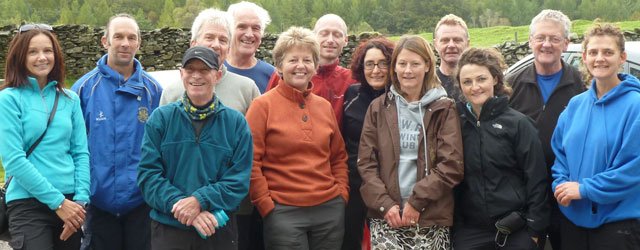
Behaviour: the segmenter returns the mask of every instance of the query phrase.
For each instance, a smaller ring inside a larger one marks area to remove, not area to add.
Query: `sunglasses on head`
[[[46,30],[49,31],[53,31],[53,27],[47,24],[26,24],[21,26],[20,25],[19,32],[21,33],[36,29]]]

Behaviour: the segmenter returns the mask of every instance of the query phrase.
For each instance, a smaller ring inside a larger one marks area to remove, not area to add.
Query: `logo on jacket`
[[[106,116],[105,117],[103,111],[99,111],[98,117],[96,117],[96,121],[103,121],[107,119]]]
[[[139,107],[138,110],[138,115],[137,115],[139,122],[144,123],[148,120],[149,114],[148,109],[145,107]]]
[[[502,129],[503,127],[501,124],[495,123],[491,125],[496,129]]]

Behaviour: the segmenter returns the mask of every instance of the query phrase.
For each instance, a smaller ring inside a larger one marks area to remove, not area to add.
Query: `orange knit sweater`
[[[347,157],[343,140],[330,103],[322,98],[311,93],[311,83],[306,91],[300,92],[282,81],[276,88],[255,99],[252,103],[246,115],[252,133],[254,146],[254,156],[249,193],[253,203],[264,218],[274,207],[274,202],[281,204],[295,206],[312,206],[321,204],[340,195],[346,202],[348,198],[348,172],[346,162]]]

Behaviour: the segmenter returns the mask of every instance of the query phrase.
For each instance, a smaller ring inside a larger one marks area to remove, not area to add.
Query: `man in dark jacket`
[[[448,96],[457,102],[461,102],[463,100],[463,96],[458,86],[455,86],[452,76],[454,72],[463,51],[469,47],[470,38],[466,24],[464,20],[457,16],[452,14],[448,14],[441,18],[434,31],[434,37],[433,44],[440,57],[440,65],[437,69],[436,73],[446,91]]]
[[[550,145],[550,141],[559,116],[572,97],[584,91],[585,87],[578,70],[564,62],[560,56],[568,48],[571,23],[568,17],[561,12],[553,10],[544,10],[531,21],[530,30],[529,45],[534,55],[534,63],[520,71],[510,73],[505,80],[512,85],[513,91],[510,101],[510,106],[533,119],[538,130],[538,134],[543,147],[547,167],[549,174],[555,158]],[[549,200],[552,204],[551,222],[548,230],[549,238],[554,249],[560,249],[559,220],[560,213],[555,199],[550,192]],[[549,184],[552,180],[550,174]]]

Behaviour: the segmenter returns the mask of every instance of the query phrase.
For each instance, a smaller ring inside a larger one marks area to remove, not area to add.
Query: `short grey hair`
[[[240,2],[236,3],[229,6],[227,11],[232,18],[232,27],[233,25],[232,33],[235,32],[235,15],[248,10],[254,12],[258,17],[261,23],[261,32],[263,35],[267,26],[271,23],[271,19],[268,12],[265,9],[254,3],[245,1]]]
[[[531,37],[535,32],[535,25],[541,22],[546,21],[554,22],[562,26],[564,30],[564,36],[567,40],[569,37],[571,26],[571,22],[569,18],[562,12],[557,10],[547,9],[543,10],[537,15],[532,19],[531,23],[529,28]]]
[[[225,27],[228,36],[231,37],[231,19],[230,15],[226,12],[213,8],[202,10],[195,19],[192,25],[191,30],[191,42],[194,42],[200,36],[202,27],[206,24],[216,24]]]

